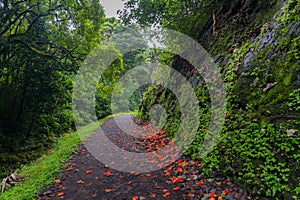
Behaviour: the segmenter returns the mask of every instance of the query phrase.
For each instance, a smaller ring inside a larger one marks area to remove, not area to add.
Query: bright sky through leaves
[[[124,3],[124,1],[120,0],[100,0],[101,3],[104,8],[104,9],[106,13],[106,17],[111,18],[109,17],[114,17],[118,18],[117,11],[118,10],[119,10],[123,9]]]

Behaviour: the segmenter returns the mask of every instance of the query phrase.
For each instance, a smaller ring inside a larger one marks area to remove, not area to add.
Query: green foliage
[[[228,116],[220,139],[218,144],[209,155],[202,160],[203,165],[202,170],[206,176],[225,176],[233,179],[250,192],[257,199],[286,199],[299,197],[299,158],[300,154],[299,125],[299,82],[298,78],[299,66],[299,28],[291,32],[291,27],[299,22],[299,1],[290,0],[283,10],[278,8],[282,5],[280,1],[256,1],[257,5],[251,5],[252,0],[239,5],[240,1],[232,1],[227,7],[219,2],[222,7],[221,11],[215,10],[218,19],[228,19],[220,23],[216,22],[220,32],[212,35],[212,21],[208,19],[204,26],[194,26],[198,33],[204,33],[201,37],[203,44],[212,54],[217,55],[218,62],[227,90]],[[176,98],[169,92],[157,86],[153,86],[144,95],[142,104],[139,110],[139,116],[149,119],[148,113],[152,105],[158,103],[162,104],[168,113],[165,128],[171,136],[178,130],[180,119],[180,114]],[[195,159],[199,158],[199,152],[210,121],[209,97],[204,87],[194,88],[200,103],[200,122],[196,138],[185,154]],[[153,23],[153,19],[161,23],[163,27],[175,27],[181,24],[175,20],[167,21],[168,17],[173,16],[164,7],[163,1],[159,1],[158,6],[162,6],[162,10],[155,10],[151,16],[151,8],[146,8],[146,2],[138,9],[131,7],[131,13],[123,13],[123,17]],[[182,32],[186,31],[196,39],[198,35],[186,28],[191,24],[187,21],[187,25],[174,29]],[[267,36],[272,30],[276,30],[274,34],[274,43],[265,45],[262,39],[268,40]],[[179,71],[184,69],[183,64],[175,65],[175,60],[172,67]],[[245,61],[246,55],[252,62],[245,68]],[[170,6],[174,9],[173,17],[180,9]],[[296,131],[293,135],[288,135],[288,130]],[[252,59],[248,57],[253,52]],[[150,21],[146,19],[154,16]],[[266,8],[266,12],[260,9]],[[202,17],[198,23],[202,23]],[[186,72],[186,78],[190,78]]]
[[[140,1],[134,0],[130,0],[125,3],[125,10],[118,12],[121,16],[124,23],[127,24],[139,22],[138,23],[143,26],[155,26],[159,24],[163,27],[182,32],[190,36],[194,36],[198,34],[197,30],[201,29],[205,24],[207,20],[207,15],[211,15],[214,10],[218,10],[218,3],[222,1],[210,1],[206,0],[194,1],[166,1],[168,0],[150,1],[144,0]]]
[[[257,196],[265,196],[269,197],[274,196],[287,198],[289,194],[297,185],[297,172],[299,164],[299,146],[300,142],[299,137],[289,137],[284,130],[280,131],[276,130],[273,125],[270,124],[264,127],[258,124],[256,119],[249,121],[245,114],[239,113],[231,117],[236,118],[234,123],[226,122],[226,127],[218,145],[210,154],[207,158],[203,159],[203,167],[204,173],[208,175],[213,171],[221,171],[228,176],[234,176],[239,183],[246,186],[251,192]]]
[[[113,89],[117,90],[115,94],[119,95],[128,92],[128,87],[139,86],[138,80],[137,82],[134,74],[127,73],[132,69],[136,67],[140,66],[144,64],[146,59],[146,55],[145,50],[148,46],[140,31],[134,27],[129,28],[122,25],[119,20],[114,18],[110,18],[105,20],[106,21],[102,30],[103,38],[108,41],[112,42],[116,51],[121,51],[128,48],[129,42],[131,46],[137,48],[129,52],[124,53],[124,55],[119,54],[120,59],[116,60],[104,73],[99,82],[97,86],[96,99],[96,112],[98,119],[106,116],[112,112],[112,106],[111,100]],[[136,110],[141,100],[142,93],[147,86],[142,86],[136,91],[132,94],[129,100],[129,106],[130,111]],[[126,85],[119,85],[119,88],[115,88],[118,80],[123,74],[126,74],[126,81],[122,84]],[[123,106],[128,100],[123,98],[117,107]],[[103,60],[108,59],[104,55]],[[111,73],[113,68],[114,72]]]
[[[42,191],[45,187],[53,182],[58,174],[63,168],[65,164],[69,159],[71,153],[75,152],[77,150],[81,140],[86,138],[96,130],[97,130],[99,126],[112,116],[107,117],[101,120],[83,127],[76,132],[71,133],[67,133],[62,136],[58,139],[57,143],[54,147],[41,157],[37,160],[27,165],[22,166],[22,168],[16,171],[20,174],[26,177],[24,181],[20,184],[15,186],[1,194],[0,195],[0,200],[23,199],[35,199],[37,194]]]
[[[60,134],[71,129],[73,125],[71,106],[73,83],[72,79],[75,73],[90,50],[101,42],[101,35],[100,30],[104,21],[104,12],[99,2],[95,0],[89,1],[85,0],[49,1],[15,1],[9,0],[0,2],[0,97],[0,104],[1,150],[1,171],[12,172],[11,166],[15,167],[38,156],[47,149]]]
[[[115,88],[116,84],[121,76],[124,70],[123,61],[120,54],[119,53],[120,58],[116,60],[106,69],[97,86],[97,91],[95,96],[96,100],[96,112],[98,119],[102,118],[111,114],[111,99],[112,93]],[[109,55],[113,53],[109,52],[104,58]]]
[[[289,110],[292,111],[296,111],[296,112],[300,111],[300,89],[296,89],[290,93],[289,96],[288,100],[289,100],[287,104]]]

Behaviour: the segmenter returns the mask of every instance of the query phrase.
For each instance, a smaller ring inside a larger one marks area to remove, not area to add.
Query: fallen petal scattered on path
[[[153,171],[146,173],[141,173],[136,171],[128,172],[117,171],[113,168],[114,162],[109,165],[102,164],[82,145],[79,150],[72,155],[67,168],[57,177],[53,180],[53,184],[48,186],[45,191],[40,193],[37,198],[38,200],[55,199],[86,199],[162,199],[233,199],[249,199],[246,191],[239,188],[230,181],[222,178],[204,179],[201,174],[201,165],[200,161],[192,160],[186,157],[182,156],[178,160],[167,166],[162,166],[162,170]],[[145,134],[139,138],[128,135],[120,130],[112,118],[102,125],[102,129],[110,140],[119,147],[127,151],[144,152],[155,151],[169,144],[171,140],[165,135],[165,131],[150,130],[145,130]],[[125,154],[123,158],[129,164],[134,164],[134,160],[127,160]],[[154,159],[157,165],[162,164]],[[124,123],[128,123],[125,118]],[[143,125],[139,128],[147,127]],[[112,157],[117,155],[108,155]]]

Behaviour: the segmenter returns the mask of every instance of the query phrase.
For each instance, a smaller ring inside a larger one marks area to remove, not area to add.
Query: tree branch
[[[14,24],[18,21],[18,19],[24,15],[24,16],[28,15],[26,14],[33,11],[29,10],[31,9],[37,6],[38,5],[34,5],[30,7],[27,9],[28,10],[22,12],[17,15],[15,19],[8,24],[4,29],[4,30],[0,32],[0,34],[1,36],[5,34],[9,29]]]

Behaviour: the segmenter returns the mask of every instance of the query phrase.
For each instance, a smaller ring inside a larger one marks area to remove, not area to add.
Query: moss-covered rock
[[[300,88],[300,52],[300,2],[296,0],[281,1],[241,0],[236,0],[222,6],[216,13],[218,33],[212,33],[212,21],[208,21],[203,30],[199,30],[201,41],[203,46],[211,53],[220,69],[227,91],[227,110],[225,126],[218,144],[214,149],[203,161],[203,171],[208,177],[218,173],[231,178],[247,189],[258,199],[289,199],[296,198],[300,193],[299,175],[300,171]],[[161,88],[153,87],[144,96],[139,115],[149,120],[148,110],[155,104],[162,104],[168,113],[165,127],[171,136],[178,126],[180,115],[176,99],[172,93]],[[210,99],[207,91],[203,85],[203,81],[193,83],[199,102],[201,117],[196,137],[186,154],[194,158],[199,158],[199,152],[210,121]],[[172,68],[182,72],[186,65],[184,60],[176,57]],[[192,76],[188,73],[183,73],[189,81],[195,80],[197,75]]]

